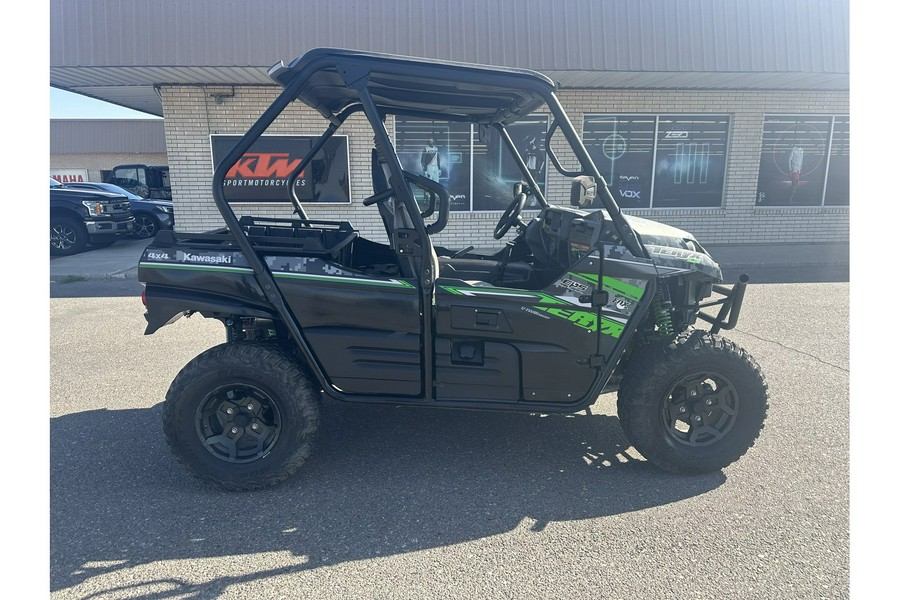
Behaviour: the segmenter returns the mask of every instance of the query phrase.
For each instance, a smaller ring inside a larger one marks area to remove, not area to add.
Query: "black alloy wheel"
[[[167,442],[179,462],[200,479],[229,490],[254,490],[277,485],[295,474],[312,454],[319,422],[319,389],[290,352],[271,342],[232,342],[213,347],[199,355],[185,366],[171,384],[163,406],[163,427]]]
[[[153,216],[145,214],[136,214],[135,219],[133,232],[139,239],[147,239],[155,236],[159,229],[159,222]]]
[[[50,251],[51,255],[60,256],[68,256],[79,252],[83,250],[87,244],[87,235],[83,225],[70,217],[57,217],[51,218],[50,227]]]
[[[231,463],[247,463],[265,457],[275,445],[281,431],[281,414],[275,401],[265,392],[251,385],[231,384],[213,390],[199,405],[196,412],[196,432],[207,451],[221,460]]]
[[[624,366],[617,399],[618,416],[624,432],[637,451],[656,466],[674,473],[704,473],[724,468],[744,455],[754,444],[763,428],[769,401],[768,386],[758,364],[748,352],[728,339],[699,330],[687,330],[670,339],[637,345]]]
[[[702,372],[686,376],[669,390],[662,405],[661,416],[665,428],[671,438],[678,443],[694,447],[705,446],[715,442],[727,434],[733,427],[738,417],[740,400],[736,389],[727,378],[716,373]]]

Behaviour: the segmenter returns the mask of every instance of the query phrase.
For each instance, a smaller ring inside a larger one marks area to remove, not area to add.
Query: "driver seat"
[[[414,229],[413,222],[407,211],[406,206],[397,201],[394,196],[387,200],[376,204],[389,236],[393,237],[395,222],[398,228],[407,229]],[[377,149],[373,148],[371,154],[371,169],[374,193],[378,194],[392,189],[388,183],[390,175],[390,171],[386,164],[380,160]],[[406,278],[418,278],[421,265],[421,259],[416,257],[398,254],[397,256],[402,276]],[[439,275],[440,264],[432,243],[431,250],[435,272],[432,281],[436,281]]]

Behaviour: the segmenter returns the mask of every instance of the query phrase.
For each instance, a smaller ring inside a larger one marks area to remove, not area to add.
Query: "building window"
[[[489,127],[483,140],[475,140],[473,135],[473,155],[474,159],[472,189],[473,211],[502,211],[508,207],[513,198],[513,184],[524,180],[522,173],[497,130]],[[548,126],[548,117],[538,116],[516,122],[507,126],[507,130],[515,146],[534,179],[546,195],[546,153],[543,146]],[[526,208],[537,208],[538,204],[534,197],[530,197]]]
[[[396,117],[395,121],[394,138],[397,153],[404,170],[431,178],[440,183],[449,191],[452,211],[501,211],[507,208],[513,197],[512,192],[514,183],[522,181],[522,174],[496,129],[488,128],[486,137],[480,141],[476,139],[474,126],[466,123]],[[548,126],[548,117],[537,116],[511,124],[507,129],[526,166],[546,195],[547,156],[543,145]],[[530,197],[528,207],[537,207],[537,201]]]
[[[654,208],[719,207],[722,203],[730,118],[726,115],[584,115],[583,142],[601,174],[605,177],[618,204],[623,208]]]
[[[452,122],[426,120],[396,117],[394,136],[397,154],[404,170],[419,175],[423,175],[443,185],[447,190],[451,198],[450,210],[461,211],[471,210],[471,128],[469,124]]]
[[[760,206],[845,206],[849,204],[849,118],[845,116],[813,115],[767,115],[765,119],[757,189],[756,204]]]

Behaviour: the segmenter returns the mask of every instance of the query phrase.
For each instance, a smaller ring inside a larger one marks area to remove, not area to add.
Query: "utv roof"
[[[296,86],[295,98],[315,109],[330,120],[346,110],[360,105],[359,85],[366,86],[382,114],[402,114],[437,119],[509,124],[537,109],[545,102],[544,98],[558,89],[552,80],[536,71],[341,49],[319,48],[300,56],[286,66],[281,62],[269,69],[269,76],[286,89]]]

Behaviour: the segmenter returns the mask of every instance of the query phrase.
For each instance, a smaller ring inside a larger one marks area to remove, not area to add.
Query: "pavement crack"
[[[790,346],[776,340],[769,339],[755,334],[740,330],[735,330],[742,334],[767,342],[777,345],[783,348],[809,357],[821,363],[835,368],[849,374],[849,369],[840,365],[832,363],[808,352]]]

